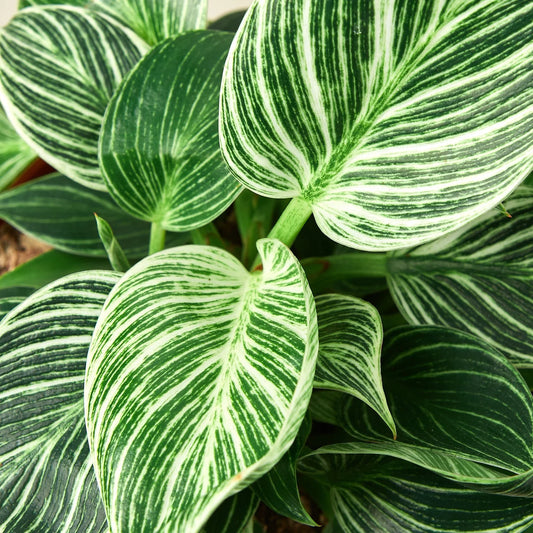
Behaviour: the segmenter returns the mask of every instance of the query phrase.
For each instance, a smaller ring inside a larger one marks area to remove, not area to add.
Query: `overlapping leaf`
[[[507,218],[498,210],[492,210],[459,230],[428,244],[396,252],[389,257],[388,264],[389,276],[388,281],[394,298],[406,319],[413,324],[439,324],[471,332],[489,342],[519,366],[533,367],[533,188],[521,187],[504,205],[513,218]]]
[[[111,101],[102,130],[100,145],[100,161],[108,189],[121,207],[136,217],[157,223],[169,231],[183,231],[201,227],[215,218],[228,207],[238,194],[240,187],[225,165],[219,148],[218,133],[218,98],[223,66],[233,36],[227,33],[203,31],[188,33],[163,43],[146,56],[132,72]]]
[[[148,46],[132,33],[107,17],[92,13],[80,8],[64,6],[45,6],[25,9],[18,13],[0,35],[0,76],[3,106],[18,134],[49,164],[72,179],[92,188],[105,190],[98,166],[97,155],[98,138],[104,112],[111,96],[124,76],[138,61]]]
[[[319,357],[315,376],[314,387],[342,391],[359,398],[375,410],[391,429],[392,433],[396,432],[394,421],[388,407],[381,376],[381,348],[383,336],[383,330],[379,313],[371,304],[349,296],[337,295],[323,295],[316,299],[320,341],[319,348]]]
[[[104,218],[111,224],[116,235],[127,254],[134,258],[144,257],[147,253],[150,234],[150,225],[132,217],[119,208],[107,193],[89,189],[63,176],[57,174],[35,180],[0,194],[0,217],[21,231],[45,242],[60,250],[76,254],[105,257],[106,253],[98,234],[94,212]],[[188,234],[173,234],[168,237],[169,244],[181,244],[188,240]]]
[[[155,45],[168,38],[173,37],[180,33],[193,30],[205,29],[207,22],[207,0],[94,0],[90,7],[95,10],[110,15],[115,18],[122,24],[130,28],[150,45]]]
[[[373,531],[415,533],[460,532],[513,532],[520,531],[533,522],[533,500],[526,498],[514,498],[483,493],[467,489],[415,466],[388,458],[359,457],[340,454],[310,457],[301,464],[301,471],[316,478],[330,487],[330,495],[335,515],[343,531],[352,533]]]
[[[383,454],[406,460],[455,480],[479,486],[488,491],[532,496],[531,483],[533,468],[533,405],[530,391],[521,377],[507,360],[489,345],[471,335],[454,330],[432,326],[408,327],[394,329],[384,347],[383,366],[384,386],[389,395],[389,402],[398,430],[398,442],[393,442],[383,421],[363,404],[346,396],[343,401],[333,398],[319,414],[329,422],[339,424],[359,441],[355,443],[322,448],[324,453]]]
[[[68,531],[74,533],[99,533],[106,530],[106,519],[90,458],[83,413],[83,386],[87,353],[93,328],[106,298],[119,276],[110,272],[93,271],[75,274],[57,281],[38,291],[7,315],[0,324],[0,471],[0,492],[2,499],[0,510],[0,531],[7,533],[27,531]]]
[[[277,240],[261,240],[258,245],[264,269],[250,275],[236,259],[221,249],[202,246],[186,246],[156,254],[135,265],[122,279],[108,299],[95,333],[89,355],[86,385],[86,415],[89,439],[112,533],[129,532],[197,532],[221,502],[265,473],[283,456],[296,436],[310,397],[317,354],[317,326],[313,298],[300,265],[288,249]]]
[[[222,504],[209,519],[202,533],[245,533],[246,528],[253,516],[259,505],[259,499],[251,489],[246,489],[231,497]]]
[[[0,289],[0,320],[12,309],[24,301],[33,291],[32,287],[22,286],[16,286],[8,288]]]
[[[368,250],[383,250],[415,245],[453,230],[498,204],[523,180],[533,167],[533,72],[531,68],[533,4],[525,0],[490,0],[458,2],[423,0],[416,2],[385,0],[374,2],[339,0],[255,0],[239,30],[227,64],[223,86],[221,130],[223,152],[233,172],[245,186],[262,195],[280,198],[300,197],[309,202],[319,226],[331,239],[351,247]]]
[[[18,135],[13,129],[1,107],[0,108],[0,191],[12,183],[27,166],[37,157],[33,151]]]

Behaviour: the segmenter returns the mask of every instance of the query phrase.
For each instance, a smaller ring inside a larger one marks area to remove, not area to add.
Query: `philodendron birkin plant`
[[[74,0],[65,5],[47,5],[47,0],[21,0],[20,11],[0,34],[0,77],[5,133],[0,150],[0,184],[7,185],[37,155],[58,172],[0,193],[0,216],[18,229],[51,244],[55,249],[0,278],[0,482],[0,533],[232,533],[264,531],[254,517],[260,502],[282,516],[331,532],[522,532],[533,523],[533,400],[526,380],[533,365],[533,190],[526,179],[533,169],[533,2],[522,0],[255,0],[243,19],[235,15],[207,26],[206,0]],[[299,500],[301,489],[321,512],[311,516]]]

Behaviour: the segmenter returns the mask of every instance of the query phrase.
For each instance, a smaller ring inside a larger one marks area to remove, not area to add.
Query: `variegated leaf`
[[[97,159],[98,138],[104,113],[111,96],[124,76],[138,61],[147,49],[147,45],[131,32],[108,18],[76,7],[60,6],[45,6],[25,9],[18,13],[0,33],[0,75],[2,103],[11,122],[20,136],[49,164],[72,179],[92,188],[105,190]]]
[[[533,522],[533,499],[486,494],[465,488],[422,469],[393,459],[339,454],[309,457],[301,465],[301,470],[329,487],[331,501],[336,518],[343,532],[355,533],[382,532],[409,533],[450,533],[460,531],[465,533],[510,532],[523,531],[525,527]]]
[[[381,349],[383,337],[383,330],[379,313],[372,305],[362,300],[348,296],[331,294],[317,297],[316,301],[319,329],[319,356],[315,376],[314,387],[345,392],[359,398],[378,413],[395,435],[396,433],[395,424],[387,404],[381,376]]]
[[[19,136],[14,130],[8,120],[2,108],[0,106],[0,190],[4,189],[12,183],[20,174],[37,156],[34,152]]]
[[[34,290],[33,288],[26,286],[14,286],[8,288],[0,289],[0,320],[11,310],[25,300]]]
[[[132,268],[111,293],[95,331],[89,355],[86,383],[86,415],[90,444],[112,532],[197,532],[223,500],[241,490],[274,466],[292,444],[304,416],[311,392],[317,354],[317,328],[314,302],[301,266],[284,245],[275,240],[262,240],[257,244],[264,269],[250,274],[232,255],[220,249],[202,246],[184,246],[150,256]]]
[[[262,195],[280,198],[301,198],[309,204],[321,229],[332,239],[348,246],[371,251],[392,249],[418,244],[453,230],[498,204],[511,193],[533,168],[533,72],[531,68],[533,4],[526,0],[422,0],[415,2],[404,0],[255,0],[241,26],[229,56],[223,84],[221,128],[222,150],[233,172],[245,186]]]
[[[207,0],[94,0],[89,8],[109,15],[115,18],[122,24],[130,28],[150,45],[155,45],[180,33],[193,30],[205,29],[207,22]]]
[[[428,244],[396,252],[388,258],[389,284],[394,298],[404,317],[412,324],[438,324],[468,331],[487,341],[508,357],[516,366],[533,367],[533,188],[522,186],[504,205],[512,218],[508,218],[498,210],[492,210],[461,229]]]
[[[106,219],[112,226],[126,253],[134,258],[144,257],[147,253],[150,236],[150,225],[132,217],[123,211],[106,192],[91,190],[59,174],[54,174],[33,181],[0,194],[0,217],[21,231],[66,252],[89,256],[105,256],[106,252],[99,237],[94,217],[94,212]],[[187,242],[190,238],[188,234],[173,234],[168,235],[168,245],[178,245]]]
[[[81,7],[86,6],[89,0],[54,0],[19,0],[19,9],[35,6],[54,5],[60,4],[63,5],[72,5]]]
[[[521,485],[529,478],[533,479],[533,400],[526,383],[505,357],[483,341],[469,334],[456,330],[433,326],[405,326],[391,332],[384,346],[383,363],[383,380],[398,431],[398,441],[393,441],[384,422],[363,403],[348,396],[326,399],[324,408],[320,408],[320,398],[316,398],[313,411],[328,422],[337,424],[359,441],[352,445],[347,443],[340,453],[359,453],[391,455],[414,463],[456,480],[480,485],[486,490],[533,495],[530,488],[526,489]]]
[[[252,519],[260,503],[259,499],[251,489],[245,489],[223,502],[210,518],[203,529],[202,533],[245,533],[248,525]]]
[[[119,278],[116,273],[93,271],[69,275],[39,290],[8,314],[0,324],[0,492],[2,503],[0,507],[0,531],[4,533],[65,531],[71,533],[103,533],[106,529],[106,519],[91,461],[84,420],[83,389],[87,351],[94,326],[108,293]]]
[[[112,99],[102,129],[100,144],[100,161],[108,189],[119,205],[129,213],[141,219],[154,222],[171,231],[184,231],[204,226],[224,211],[240,192],[240,186],[228,170],[220,152],[218,136],[218,110],[219,90],[224,63],[232,38],[231,34],[211,31],[200,31],[188,33],[166,41],[152,50],[130,74]]]

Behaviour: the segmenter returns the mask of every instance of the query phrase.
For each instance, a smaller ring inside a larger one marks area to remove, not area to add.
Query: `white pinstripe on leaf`
[[[317,222],[326,235],[346,246],[372,251],[387,250],[418,244],[453,230],[496,205],[511,192],[533,168],[533,83],[532,54],[533,4],[528,0],[419,0],[255,0],[239,30],[227,62],[221,101],[221,140],[223,152],[234,174],[245,186],[262,195],[279,198],[302,197],[311,205]]]
[[[90,444],[112,532],[197,532],[223,499],[244,488],[272,467],[290,447],[305,413],[311,392],[317,353],[317,329],[314,302],[302,269],[287,247],[274,240],[260,240],[258,246],[264,269],[251,274],[232,256],[220,249],[202,246],[184,246],[150,256],[131,269],[111,293],[95,331],[89,357],[86,384],[86,415]]]

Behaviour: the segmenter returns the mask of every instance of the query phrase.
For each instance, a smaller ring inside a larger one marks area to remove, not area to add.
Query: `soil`
[[[23,263],[42,253],[51,249],[49,246],[34,239],[20,233],[6,224],[0,225],[0,275],[5,273],[13,269]]]

